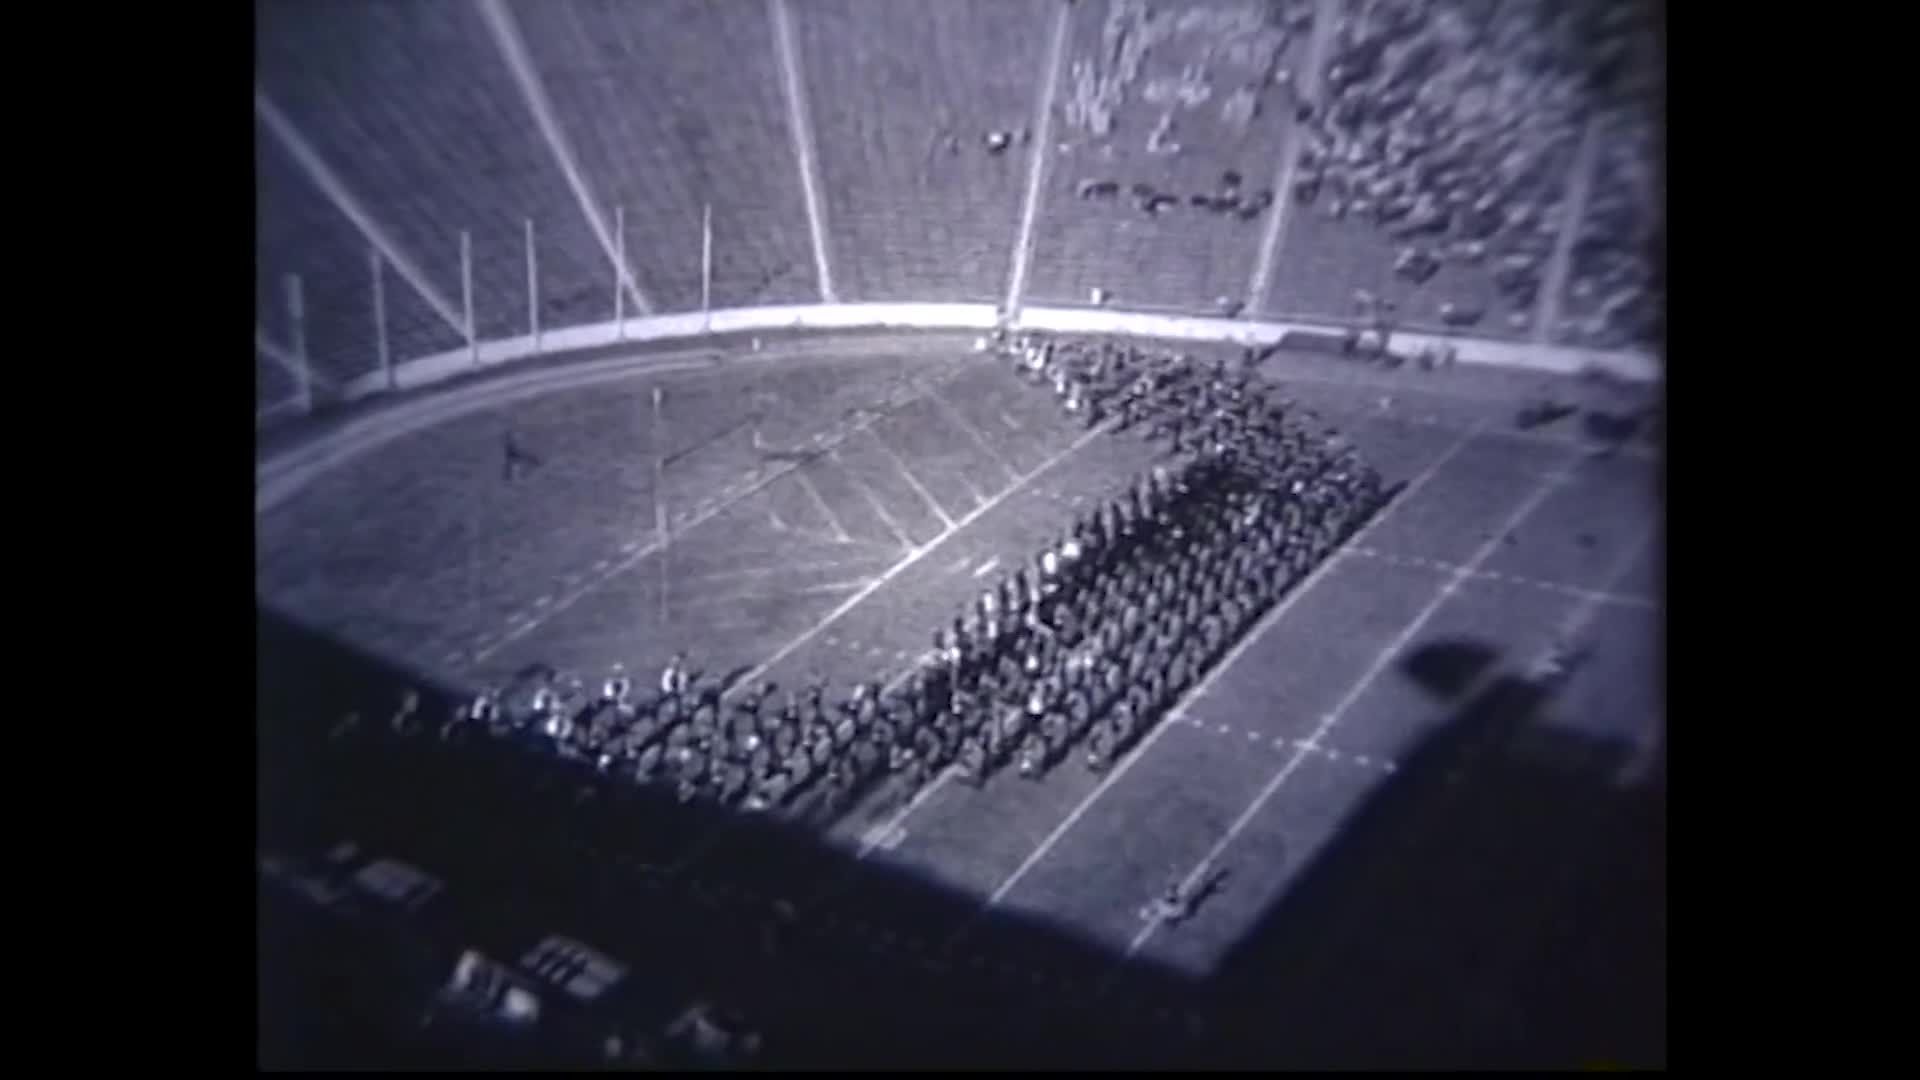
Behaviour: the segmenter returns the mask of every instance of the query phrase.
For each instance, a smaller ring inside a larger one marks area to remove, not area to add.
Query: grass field
[[[1641,450],[1596,455],[1573,427],[1523,434],[1511,415],[1542,379],[1494,372],[1389,373],[1282,354],[1262,371],[1354,440],[1404,494],[1270,615],[1143,745],[1103,780],[1070,760],[1038,784],[1003,775],[980,792],[942,783],[910,805],[862,807],[830,832],[864,861],[797,873],[789,895],[815,920],[868,925],[886,948],[963,962],[985,916],[1000,911],[1027,916],[1103,945],[1104,969],[1079,973],[1060,993],[1124,993],[1134,972],[1171,970],[1201,981],[1227,972],[1235,950],[1392,786],[1411,755],[1445,735],[1462,699],[1523,669],[1562,633],[1591,644],[1593,657],[1539,726],[1643,745],[1659,738],[1656,460]],[[1116,490],[1152,459],[1137,439],[1082,432],[997,363],[909,339],[778,364],[643,377],[459,418],[392,443],[331,474],[261,522],[257,583],[264,602],[456,686],[495,679],[538,660],[593,677],[617,659],[647,675],[682,647],[710,671],[753,670],[788,685],[817,670],[840,682],[901,672],[992,573],[1026,558],[1067,521],[1070,509]],[[1224,869],[1223,886],[1181,927],[1159,931],[1138,913],[1171,879]],[[929,922],[892,910],[898,887],[875,864],[927,877],[977,899]],[[1434,690],[1409,674],[1414,655],[1464,645],[1487,658],[1457,694]],[[694,876],[733,840],[725,825],[671,841],[662,857]],[[512,486],[501,479],[500,438],[510,428],[545,464]],[[1555,905],[1560,850],[1543,847],[1538,874],[1498,884]],[[1511,740],[1454,768],[1459,789],[1542,741]],[[1614,392],[1555,383],[1554,392],[1601,407]],[[673,527],[669,544],[658,545],[657,513]]]

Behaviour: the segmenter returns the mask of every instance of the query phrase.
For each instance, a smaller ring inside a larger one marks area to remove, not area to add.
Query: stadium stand
[[[774,55],[773,36],[766,4],[678,0],[640,5],[616,2],[549,4],[535,0],[512,5],[555,108],[602,203],[625,208],[628,254],[646,292],[661,312],[699,309],[702,204],[712,203],[714,235],[713,305],[719,307],[808,302],[819,299],[805,212]],[[601,302],[611,303],[607,275],[600,271]],[[571,206],[560,208],[574,219],[580,212]]]
[[[418,265],[427,282],[459,312],[462,304],[461,232],[471,236],[475,331],[482,340],[525,334],[529,324],[524,222],[534,220],[540,259],[541,317],[547,327],[612,318],[613,273],[475,5],[365,1],[342,6],[269,1],[255,23],[260,86],[397,245]],[[370,296],[364,259],[353,260],[353,280]],[[363,302],[354,337],[361,342],[370,319]]]
[[[1070,47],[1056,101],[1057,150],[1036,231],[1032,293],[1035,302],[1086,303],[1099,288],[1119,307],[1220,314],[1223,300],[1244,303],[1267,215],[1276,166],[1288,138],[1289,94],[1275,79],[1299,59],[1313,7],[1305,0],[1265,8],[1212,5],[1077,5],[1072,9]],[[1088,196],[1085,185],[1105,180],[1119,185],[1116,194]],[[1213,206],[1196,205],[1195,198],[1232,199]],[[1145,208],[1158,195],[1158,210]]]
[[[810,147],[824,260],[845,301],[1000,302],[1007,294],[1031,166],[1040,166],[1023,302],[1360,323],[1377,298],[1398,327],[1617,348],[1651,346],[1658,335],[1656,108],[1662,92],[1655,3],[1536,5],[1285,0],[1276,4],[1085,2],[1067,8],[1064,49],[1054,58],[1052,5],[834,0],[620,3],[592,0],[425,5],[386,0],[329,5],[259,0],[256,39],[262,120],[256,162],[260,200],[256,294],[267,339],[287,346],[285,277],[301,277],[307,354],[320,391],[379,367],[370,250],[381,245],[385,336],[392,363],[465,348],[461,235],[471,244],[474,332],[482,343],[530,335],[528,233],[536,256],[538,322],[542,332],[700,307],[702,212],[711,204],[714,308],[817,303],[824,295],[797,145]],[[263,374],[259,406],[284,419],[291,386]],[[623,231],[635,288],[616,300],[613,252]],[[1039,143],[1035,109],[1050,95],[1049,138]],[[782,49],[775,11],[786,11],[792,48]]]
[[[258,326],[270,340],[291,350],[295,341],[286,287],[287,275],[298,274],[303,305],[305,347],[317,389],[368,371],[378,362],[373,332],[369,259],[350,231],[342,228],[336,215],[263,137],[256,147],[256,295]],[[262,361],[258,368],[282,367]]]
[[[1120,620],[1122,581],[1181,600],[1204,568],[1221,582],[1265,562],[1229,539],[1240,514],[1286,552],[1290,588],[1388,502],[1361,438],[1309,454],[1292,428],[1224,420],[1276,383],[1281,344],[1231,337],[1246,318],[1301,322],[1354,414],[1273,409],[1379,438],[1401,475],[1433,445],[1422,483],[1460,450],[1460,501],[1507,498],[1486,401],[1395,406],[1409,380],[1452,365],[1454,339],[1658,350],[1664,323],[1658,0],[1529,5],[1472,0],[395,0],[256,0],[256,426],[308,430],[262,431],[262,457],[292,463],[272,523],[299,542],[256,549],[263,1064],[300,1066],[1263,1067],[1551,1066],[1664,1059],[1663,958],[1664,928],[1591,915],[1657,910],[1665,889],[1645,840],[1665,819],[1618,790],[1625,743],[1536,729],[1557,688],[1492,662],[1434,704],[1449,722],[1393,751],[1352,821],[1203,966],[1143,948],[1164,914],[1117,938],[1070,919],[1075,902],[1001,903],[1149,733],[1200,727],[1174,707],[1284,587],[1209,623],[1120,724],[1060,730],[1033,673],[1072,663],[1048,618]],[[972,733],[1037,727],[975,767],[963,741],[878,764],[809,729],[793,798],[718,783],[720,752],[690,776],[641,764],[694,716],[606,753],[626,696],[543,698],[595,650],[662,645],[681,611],[743,655],[717,658],[715,713],[777,668],[781,689],[898,674],[915,710],[965,698]],[[1045,608],[1008,558],[1050,584],[1121,507],[1091,483],[1132,451],[1028,485],[1104,428],[1133,425],[1181,453],[1273,461],[1275,479],[1208,503],[1219,470],[1162,471],[1135,490],[1203,513],[1218,553],[1179,529],[1165,568],[1118,571]],[[383,415],[335,407],[386,388],[401,363],[434,358],[405,393],[493,356],[526,357],[593,347],[707,337],[602,383],[504,393],[402,431],[410,457],[363,454],[347,429]],[[889,377],[797,362],[757,336],[835,318],[868,301],[919,327],[917,305],[964,304],[976,366],[958,336]],[[912,871],[904,815],[950,777],[966,789],[1001,771],[1019,779],[980,885]],[[1132,345],[1027,335],[1047,319],[1116,316],[1081,333],[1119,333],[1124,313],[1189,316],[1161,413],[1152,373],[1109,362]],[[1134,862],[1191,859],[1111,799],[1091,816],[1140,835],[1137,855],[1087,902],[1134,918]],[[1047,388],[1074,428],[1069,445],[992,380],[942,396],[950,375],[995,365]],[[1223,846],[1278,788],[1280,734],[1217,727],[1262,791]],[[820,611],[716,585],[741,564],[735,542],[790,587],[823,592]],[[1027,697],[1002,717],[958,641],[1014,641],[994,659]],[[1479,581],[1482,554],[1407,559],[1407,580]],[[1384,616],[1355,700],[1420,627]],[[713,1057],[719,1015],[744,1013],[757,1059]],[[1505,431],[1591,463],[1647,450]],[[493,1023],[534,993],[552,1020],[533,1041]],[[572,993],[578,968],[633,974],[602,1001]],[[935,628],[941,698],[906,680]],[[1362,325],[1453,335],[1396,354]],[[541,951],[559,935],[589,947],[557,976]],[[1070,530],[1010,548],[973,523],[1023,530]],[[741,618],[771,623],[778,650],[733,639]],[[700,318],[707,283],[713,306],[770,322]],[[1200,367],[1201,340],[1241,364]],[[1544,954],[1575,959],[1549,977],[1530,965]]]
[[[1030,156],[1040,149],[1018,136],[1033,125],[1035,73],[1044,68],[1052,8],[977,0],[923,6],[869,0],[821,0],[796,4],[801,45],[841,298],[886,301],[938,299],[998,302],[1003,297]],[[1015,136],[1003,150],[993,151],[987,141],[994,132]]]
[[[1353,318],[1357,291],[1364,290],[1394,306],[1397,324],[1437,328],[1450,322],[1441,305],[1481,333],[1530,338],[1537,294],[1557,232],[1581,126],[1576,42],[1568,38],[1573,7],[1455,3],[1366,5],[1340,0],[1322,101],[1314,102],[1292,198],[1297,207],[1276,264],[1267,311]]]
[[[1662,105],[1664,63],[1660,55],[1659,27],[1648,4],[1632,4],[1606,10],[1613,23],[1602,36],[1606,46],[1591,58],[1596,146],[1590,194],[1570,256],[1572,261],[1555,340],[1602,347],[1648,345],[1662,339],[1664,309],[1664,196],[1660,170],[1664,152],[1657,124]]]

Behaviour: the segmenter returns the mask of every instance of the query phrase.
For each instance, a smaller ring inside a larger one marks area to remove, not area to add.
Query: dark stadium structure
[[[1665,1066],[1662,23],[1657,0],[1541,5],[1435,0],[255,0],[258,1063],[267,1068],[1532,1068]]]

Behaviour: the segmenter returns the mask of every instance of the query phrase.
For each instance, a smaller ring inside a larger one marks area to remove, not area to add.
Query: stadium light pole
[[[656,383],[652,388],[651,395],[653,418],[654,502],[660,572],[658,594],[659,630],[664,633],[668,624],[668,609],[670,534],[664,487],[665,442],[662,388]]]
[[[529,217],[525,221],[525,236],[529,322],[533,351],[539,353],[541,346],[541,328],[538,298],[538,275],[535,228],[533,220]]]
[[[624,296],[626,257],[626,236],[624,208],[616,205],[615,212],[615,241],[617,266],[615,268],[615,319],[617,340],[625,340]]]
[[[702,297],[703,329],[707,332],[711,332],[711,290],[713,247],[711,204],[707,202],[703,209],[702,258]]]
[[[469,231],[463,230],[460,234],[460,249],[464,322],[471,362],[477,367],[479,361],[478,345],[475,325],[472,270],[471,238]]]
[[[389,391],[397,389],[397,376],[392,364],[385,306],[383,275],[383,259],[377,247],[369,247],[369,263],[372,293],[372,306],[377,355],[384,383]]]
[[[1568,172],[1567,188],[1561,204],[1561,217],[1534,311],[1533,342],[1542,345],[1549,344],[1561,320],[1562,308],[1571,273],[1572,256],[1587,215],[1586,210],[1597,160],[1598,125],[1596,116],[1589,115],[1584,122],[1573,160]]]
[[[288,308],[291,351],[294,362],[293,371],[296,383],[296,399],[302,412],[310,414],[313,410],[309,357],[306,338],[303,286],[299,275],[288,273],[284,279],[285,295]]]

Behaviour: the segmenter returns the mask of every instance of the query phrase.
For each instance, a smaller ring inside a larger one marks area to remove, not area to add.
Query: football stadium
[[[258,1063],[267,1068],[1506,1068],[1665,1067],[1663,6],[1650,0],[255,0]]]

